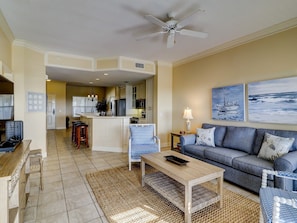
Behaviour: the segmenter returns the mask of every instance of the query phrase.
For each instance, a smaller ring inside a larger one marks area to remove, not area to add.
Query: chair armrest
[[[152,137],[154,138],[156,143],[158,144],[158,148],[159,152],[161,151],[160,140],[161,139],[157,136]]]
[[[274,169],[278,171],[285,171],[294,172],[297,168],[297,151],[292,151],[278,158],[274,161]]]
[[[269,175],[273,175],[277,177],[282,178],[294,180],[297,180],[297,173],[282,171],[276,171],[264,169],[262,173],[262,182],[261,187],[264,188],[267,186],[267,176]]]
[[[277,171],[277,175],[275,176],[288,179],[297,180],[297,173],[289,172],[281,171]]]
[[[180,136],[180,140],[181,146],[187,145],[190,144],[195,144],[196,140],[196,138],[195,134],[188,134],[186,135],[182,135]]]

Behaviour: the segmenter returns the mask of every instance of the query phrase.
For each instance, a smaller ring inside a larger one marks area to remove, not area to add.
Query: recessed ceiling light
[[[101,79],[97,78],[96,77],[96,81],[99,81]]]
[[[90,80],[89,84],[93,84],[92,80],[91,82]]]
[[[104,73],[104,76],[108,76],[109,74],[108,73]]]

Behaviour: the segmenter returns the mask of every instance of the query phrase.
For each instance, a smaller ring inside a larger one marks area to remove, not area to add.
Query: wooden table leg
[[[174,137],[172,133],[171,135],[171,150],[173,150],[174,146]]]
[[[219,208],[221,208],[223,207],[223,176],[222,176],[218,178],[217,179],[217,190],[219,197],[220,195]]]
[[[145,170],[145,163],[142,159],[141,162],[141,178],[142,186],[146,185],[145,184],[144,182]]]
[[[185,220],[186,223],[191,223],[191,216],[192,200],[192,187],[188,185],[186,185],[185,188],[185,208],[184,212]]]

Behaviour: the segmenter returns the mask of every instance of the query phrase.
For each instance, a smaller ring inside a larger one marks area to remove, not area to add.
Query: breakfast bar
[[[130,117],[124,116],[99,116],[95,114],[81,114],[80,120],[88,125],[88,139],[90,148],[95,151],[119,152],[127,152],[128,145],[129,129]]]

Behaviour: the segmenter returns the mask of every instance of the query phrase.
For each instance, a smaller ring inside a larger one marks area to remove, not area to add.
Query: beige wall
[[[156,96],[155,102],[156,105],[154,117],[156,117],[157,129],[157,133],[160,139],[162,147],[169,146],[170,141],[169,139],[169,135],[172,130],[172,111],[171,113],[172,107],[172,65],[167,63],[159,62],[157,64],[157,75],[155,76]]]
[[[41,53],[27,48],[22,46],[18,46],[14,45],[12,49],[12,70],[14,75],[15,85],[14,83],[15,116],[15,120],[23,120],[24,124],[24,139],[32,139],[31,149],[42,149],[43,155],[46,156],[47,145],[46,140],[46,112],[27,112],[27,96],[28,92],[41,93],[45,95],[46,83],[45,76],[44,55]]]
[[[12,45],[13,37],[11,31],[4,20],[2,15],[0,12],[0,60],[13,72],[14,86],[14,116],[15,120],[22,120],[24,124],[23,133],[24,131],[24,139],[32,139],[31,149],[37,149],[41,148],[44,156],[46,156],[47,151],[46,142],[46,119],[45,112],[27,112],[26,98],[27,92],[36,92],[45,94],[45,74],[44,57],[42,53],[20,46]]]
[[[238,47],[189,63],[174,67],[172,88],[173,92],[173,105],[172,109],[173,119],[173,130],[179,130],[184,129],[185,120],[182,119],[182,115],[183,109],[189,106],[192,110],[194,118],[192,121],[192,129],[193,131],[204,122],[209,122],[218,124],[237,125],[284,129],[288,129],[297,130],[297,125],[292,125],[270,124],[246,122],[236,122],[218,121],[212,120],[211,111],[211,92],[212,88],[243,83],[247,84],[251,82],[274,79],[284,77],[297,76],[297,28],[295,28]]]
[[[65,129],[66,127],[66,120],[65,122],[66,114],[66,84],[65,82],[49,81],[50,82],[46,82],[46,84],[47,90],[46,88],[47,95],[53,95],[55,98],[55,128],[58,129]]]

